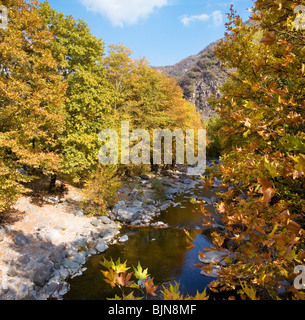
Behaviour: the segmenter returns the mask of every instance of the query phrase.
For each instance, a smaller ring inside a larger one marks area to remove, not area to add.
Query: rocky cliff
[[[220,62],[215,55],[213,50],[218,42],[214,42],[196,55],[191,56],[172,66],[158,67],[156,68],[165,72],[170,76],[175,77],[182,89],[184,93],[185,98],[196,106],[204,119],[210,118],[214,112],[208,102],[209,97],[214,93],[219,94],[219,86],[222,86],[225,82],[227,78],[227,73],[223,70],[222,71]]]

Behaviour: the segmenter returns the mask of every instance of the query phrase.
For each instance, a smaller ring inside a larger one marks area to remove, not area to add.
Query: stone
[[[125,235],[119,238],[119,242],[123,243],[124,242],[128,241],[128,239],[129,239],[127,235]]]
[[[76,211],[75,209],[74,214],[76,217],[80,217],[84,216],[84,211],[81,209],[77,210]]]
[[[50,230],[45,236],[45,239],[48,241],[52,241],[50,242],[58,240],[61,236],[60,232],[58,230],[52,229],[54,230]]]
[[[48,260],[47,256],[44,256],[40,257],[37,261],[37,263],[41,264],[49,262],[48,261]]]
[[[109,218],[105,216],[101,216],[100,220],[105,224],[110,224],[114,222]]]
[[[142,223],[142,220],[138,219],[136,220],[135,220],[132,222],[131,223],[132,226],[139,225],[143,224]]]
[[[171,187],[167,189],[165,193],[168,195],[176,194],[179,193],[179,189],[174,187]]]
[[[280,281],[278,287],[277,291],[278,295],[284,295],[288,293],[288,291],[291,287],[290,283],[286,280],[282,281]]]
[[[5,228],[0,227],[0,241],[1,243],[4,239],[5,233],[6,233],[4,229]]]
[[[42,287],[50,278],[53,271],[52,265],[51,264],[47,264],[42,266],[34,272],[33,278],[33,282],[38,286],[40,286]]]
[[[125,209],[119,209],[117,213],[117,220],[118,220],[124,223],[129,223],[135,220],[139,217],[139,214],[140,208],[127,208]]]
[[[69,283],[65,282],[61,282],[59,285],[58,290],[59,295],[62,296],[69,292],[70,287]]]
[[[18,263],[23,264],[21,265],[25,265],[29,263],[31,259],[28,255],[25,255],[23,256],[18,259]]]
[[[57,246],[51,253],[49,256],[49,258],[52,262],[56,263],[61,264],[63,260],[66,256],[67,255],[66,246],[62,244],[62,245]]]
[[[150,176],[146,175],[147,174],[144,174],[140,175],[140,178],[144,180],[150,180]]]
[[[9,235],[12,231],[10,226],[8,225],[4,225],[0,228],[3,229],[6,235]]]
[[[122,200],[120,201],[114,206],[112,211],[115,213],[117,213],[120,208],[121,210],[121,208],[126,206],[126,203]]]
[[[159,209],[162,211],[167,209],[172,203],[171,201],[168,201],[164,202],[164,203],[160,205]]]
[[[15,244],[16,244],[20,246],[24,246],[28,244],[29,242],[29,241],[23,234],[19,233],[15,235],[14,240]]]
[[[16,294],[16,300],[27,300],[31,299],[30,296],[31,296],[30,292],[33,288],[30,287],[26,284],[22,284],[18,286]]]
[[[50,296],[58,289],[59,285],[59,283],[55,281],[53,281],[49,282],[44,288],[43,291],[46,295]]]
[[[13,277],[17,276],[18,274],[17,270],[15,266],[12,266],[8,269],[7,274],[8,276]]]
[[[98,227],[101,223],[102,222],[98,219],[94,219],[90,222],[93,226]]]
[[[74,270],[78,270],[80,267],[81,266],[77,263],[70,260],[66,258],[64,258],[63,261],[63,265],[68,269]]]
[[[112,239],[113,238],[118,234],[120,233],[120,231],[116,229],[108,228],[103,230],[102,230],[100,234],[100,237],[107,241]]]
[[[93,248],[90,248],[89,251],[89,255],[94,255],[98,252]]]
[[[61,266],[58,271],[61,279],[65,279],[64,280],[68,278],[69,277],[69,273],[68,270]]]
[[[100,233],[95,231],[91,231],[90,236],[93,240],[96,240],[100,237]]]
[[[50,250],[54,245],[50,242],[42,242],[40,245],[41,248],[46,250]]]
[[[199,260],[204,263],[219,263],[223,260],[229,255],[230,257],[230,253],[227,249],[223,251],[209,251],[205,253],[205,257],[204,258],[199,256],[198,257]]]
[[[95,248],[99,253],[103,253],[104,252],[109,248],[104,239],[99,239],[95,247]]]
[[[82,247],[87,248],[87,242],[90,240],[86,237],[82,237],[78,239],[73,242],[74,246],[78,249],[78,247]]]
[[[158,227],[167,227],[168,225],[161,221],[157,221],[159,222],[156,222],[152,224],[151,225],[151,226]]]
[[[79,264],[80,265],[82,265],[86,263],[86,252],[84,251],[82,252],[80,252],[75,255],[72,257],[71,258],[72,261]]]
[[[203,270],[201,270],[200,274],[204,276],[209,277],[216,278],[220,276],[219,273],[219,272],[221,269],[221,267],[219,266],[212,266],[212,272],[210,273],[208,273]]]
[[[141,208],[143,206],[143,202],[141,201],[136,200],[132,202],[132,207],[136,207]]]

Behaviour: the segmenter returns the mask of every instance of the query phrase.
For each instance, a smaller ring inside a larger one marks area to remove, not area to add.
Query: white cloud
[[[190,23],[198,21],[206,21],[210,20],[210,17],[213,21],[213,25],[215,26],[219,26],[223,24],[223,16],[221,11],[217,10],[215,11],[209,15],[204,13],[205,14],[197,15],[190,15],[192,16],[185,15],[180,18],[180,20],[184,25],[185,26],[189,26],[190,24]]]
[[[115,26],[120,26],[136,24],[140,19],[145,19],[157,9],[162,7],[168,5],[168,0],[80,0],[81,2],[88,10],[99,13],[107,17],[111,22]]]
[[[214,25],[217,26],[221,26],[223,23],[223,16],[221,11],[215,11],[212,13],[213,21]]]
[[[186,26],[188,26],[191,22],[200,21],[205,21],[209,20],[210,16],[206,14],[202,14],[200,15],[195,15],[189,16],[185,15],[182,17],[181,18],[181,22]]]

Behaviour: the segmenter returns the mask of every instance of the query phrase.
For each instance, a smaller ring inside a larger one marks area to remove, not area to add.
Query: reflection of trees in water
[[[148,268],[149,273],[154,279],[154,283],[159,285],[162,290],[161,284],[175,279],[181,275],[185,262],[185,258],[189,252],[187,249],[186,235],[182,229],[162,229],[144,228],[130,229],[126,228],[125,230],[129,236],[129,241],[122,245],[114,245],[109,248],[105,254],[91,257],[86,266],[88,268],[81,277],[77,277],[70,282],[71,288],[70,292],[65,297],[65,299],[104,299],[111,297],[120,292],[113,291],[109,285],[104,280],[100,271],[102,268],[100,262],[104,257],[109,260],[111,258],[116,261],[119,257],[123,263],[126,259],[129,267],[136,266],[140,262],[143,268]],[[202,232],[201,230],[189,230],[191,236],[195,239],[198,234]],[[129,272],[134,271],[130,268]]]
[[[117,260],[119,257],[123,263],[127,259],[128,267],[137,266],[139,261],[144,269],[148,268],[149,273],[154,279],[154,283],[158,285],[165,284],[177,280],[181,280],[181,289],[185,289],[185,291],[196,289],[200,287],[204,288],[212,279],[200,276],[200,269],[195,269],[193,265],[197,262],[198,256],[198,251],[208,246],[211,231],[188,229],[190,235],[194,240],[195,248],[189,251],[186,249],[189,245],[186,241],[187,237],[182,228],[191,228],[195,226],[202,227],[202,212],[192,213],[194,206],[190,202],[191,197],[204,197],[211,198],[215,196],[215,192],[222,191],[215,187],[213,190],[195,190],[194,194],[176,196],[175,203],[181,202],[183,209],[178,206],[174,207],[170,207],[162,213],[160,219],[172,226],[178,226],[179,228],[172,228],[162,229],[147,227],[149,228],[132,228],[124,227],[121,231],[122,235],[126,233],[130,239],[124,244],[113,245],[103,254],[91,257],[86,265],[87,269],[82,276],[74,279],[70,282],[71,288],[70,292],[65,296],[65,299],[83,299],[92,300],[96,299],[103,300],[121,292],[113,290],[103,279],[103,275],[100,271],[102,268],[100,262],[103,258]],[[212,206],[207,206],[206,210],[213,210]],[[199,237],[201,233],[206,237]],[[132,267],[128,272],[133,272]]]
[[[139,229],[135,236],[130,238],[123,251],[124,259],[128,261],[129,264],[137,265],[138,261],[140,261],[141,265],[146,268],[148,267],[150,273],[155,279],[155,281],[160,283],[166,280],[170,277],[172,277],[180,271],[187,245],[186,241],[186,237],[183,230],[175,229],[157,229],[146,228],[142,229]]]

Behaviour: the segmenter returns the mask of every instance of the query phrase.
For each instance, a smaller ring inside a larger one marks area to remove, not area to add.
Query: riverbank
[[[118,242],[123,243],[128,240],[128,236],[120,233],[122,225],[145,226],[151,226],[157,228],[164,228],[168,226],[162,221],[157,221],[161,211],[174,204],[174,196],[192,189],[200,182],[200,177],[194,180],[187,176],[184,169],[168,171],[166,176],[143,175],[133,180],[119,191],[120,200],[106,216],[98,217],[87,217],[80,208],[81,197],[80,190],[69,186],[66,194],[61,197],[57,196],[47,196],[43,198],[43,202],[37,203],[31,197],[21,197],[13,209],[11,223],[0,226],[0,300],[34,300],[61,299],[69,290],[68,279],[81,275],[85,269],[84,265],[90,256],[104,252],[113,244]]]

